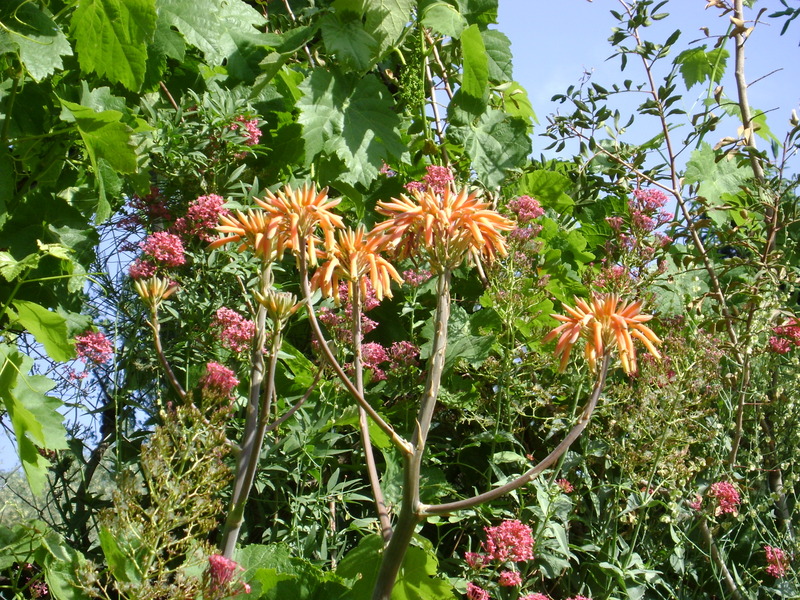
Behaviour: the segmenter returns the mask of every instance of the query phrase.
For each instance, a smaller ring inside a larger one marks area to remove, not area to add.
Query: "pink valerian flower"
[[[543,215],[544,211],[537,199],[524,195],[509,202],[507,206],[517,217],[518,221],[522,223],[526,223]]]
[[[75,336],[75,348],[79,359],[86,363],[102,364],[108,361],[113,355],[114,349],[111,343],[102,332],[87,331],[82,334]]]
[[[411,287],[418,287],[430,279],[432,276],[431,272],[425,269],[417,271],[411,270],[407,270],[402,273],[402,277],[405,283]]]
[[[623,217],[617,216],[611,217],[606,217],[606,221],[612,229],[616,231],[620,231],[624,223]]]
[[[390,360],[385,348],[381,344],[374,342],[370,342],[362,345],[362,359],[364,367],[372,370],[372,381],[381,381],[386,379],[385,371],[378,366]]]
[[[764,548],[768,565],[766,569],[767,573],[777,578],[781,578],[785,576],[789,567],[789,558],[784,550],[778,547],[774,547],[769,545],[765,545]]]
[[[202,241],[209,242],[215,239],[214,230],[218,223],[220,217],[229,215],[230,211],[224,207],[224,200],[220,195],[210,194],[206,196],[200,196],[188,207],[186,216],[178,219],[175,224],[175,230],[185,236],[197,235]]]
[[[793,318],[787,321],[784,325],[774,327],[772,331],[773,335],[768,339],[769,348],[772,352],[780,354],[787,354],[793,347],[800,346],[800,320]]]
[[[568,600],[592,600],[591,598],[580,595],[576,595],[576,596],[566,599]]]
[[[176,267],[185,264],[184,248],[181,239],[177,235],[167,232],[161,231],[151,234],[141,245],[142,251],[155,262],[167,267]]]
[[[702,503],[703,499],[701,495],[695,494],[693,500],[687,502],[688,506],[694,510],[699,511],[702,507]]]
[[[388,351],[391,369],[398,369],[404,367],[415,365],[419,354],[419,350],[413,343],[406,341],[400,341],[392,344]]]
[[[488,592],[475,584],[470,581],[467,585],[467,600],[489,600],[490,596]]]
[[[448,167],[434,165],[430,165],[426,167],[427,172],[422,181],[416,181],[410,182],[405,185],[405,189],[411,192],[416,191],[423,193],[429,190],[438,194],[444,194],[454,180],[453,174]]]
[[[564,493],[570,493],[574,491],[574,486],[566,479],[556,479],[556,484],[561,488]]]
[[[157,267],[147,260],[142,258],[138,258],[130,265],[128,273],[130,277],[135,280],[147,279],[155,275]]]
[[[501,587],[515,587],[521,585],[522,579],[520,573],[516,571],[511,571],[505,570],[500,573],[499,577],[498,582]]]
[[[221,307],[216,311],[215,316],[212,322],[212,327],[220,330],[219,335],[222,346],[236,352],[240,352],[248,348],[255,334],[255,323],[251,320],[246,319],[242,317],[234,311],[225,307]]]
[[[249,584],[242,582],[241,590],[233,589],[234,577],[237,572],[244,571],[244,568],[234,561],[218,554],[214,554],[209,557],[209,567],[207,573],[209,580],[209,584],[210,591],[214,594],[227,596],[243,592],[249,594],[251,591]]]
[[[518,599],[521,600],[552,600],[544,594],[538,593],[531,593],[523,596]]]
[[[650,211],[654,211],[661,208],[667,204],[667,196],[663,191],[659,190],[638,188],[632,192],[636,203],[644,209]]]
[[[159,220],[171,220],[172,216],[158,187],[151,185],[150,192],[147,196],[143,197],[135,195],[131,198],[131,207],[143,213],[147,221],[151,222]]]
[[[241,115],[236,117],[235,122],[229,126],[231,130],[237,130],[240,128],[239,123],[244,123],[244,129],[242,133],[245,138],[244,144],[248,146],[253,146],[258,144],[262,134],[259,128],[257,118],[249,119],[246,117]]]
[[[388,178],[391,178],[396,176],[396,172],[389,167],[389,165],[384,162],[381,167],[379,171],[379,174],[384,175]]]
[[[716,499],[717,503],[717,507],[714,512],[716,516],[727,513],[736,515],[738,506],[741,501],[739,493],[731,483],[722,481],[711,484],[710,491],[710,495]]]
[[[490,559],[499,562],[511,561],[518,562],[533,559],[533,541],[531,528],[518,520],[507,520],[497,526],[484,528],[488,537],[481,546]]]
[[[198,381],[204,396],[217,399],[223,399],[230,398],[233,391],[239,383],[239,381],[232,370],[216,362],[209,362],[206,366],[206,374]]]
[[[543,227],[537,224],[534,224],[523,227],[516,227],[510,231],[508,235],[509,239],[524,242],[538,235],[541,231]]]
[[[464,556],[466,564],[472,569],[480,569],[484,566],[485,556],[479,553],[471,552],[466,552]]]
[[[632,223],[633,227],[648,232],[652,231],[656,228],[657,224],[656,220],[635,208],[632,212]]]

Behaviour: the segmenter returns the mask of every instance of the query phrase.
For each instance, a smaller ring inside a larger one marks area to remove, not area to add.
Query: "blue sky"
[[[535,0],[500,0],[498,29],[511,38],[515,78],[525,87],[541,123],[536,132],[543,131],[547,115],[558,107],[549,100],[555,94],[564,92],[569,85],[577,83],[586,71],[592,72],[592,80],[602,85],[629,79],[639,83],[645,77],[640,65],[631,60],[623,74],[619,70],[619,58],[606,60],[613,52],[607,40],[616,22],[609,10],[622,11],[618,0],[562,0],[544,2]],[[763,18],[767,23],[758,25],[746,43],[746,79],[750,82],[749,97],[751,105],[762,110],[776,109],[767,116],[770,128],[781,140],[788,127],[791,109],[800,107],[800,22],[793,22],[784,36],[779,36],[783,21],[769,19],[765,16],[782,8],[778,0],[763,0],[755,6],[768,8]],[[705,10],[705,0],[673,0],[665,8],[671,15],[643,32],[647,39],[663,42],[676,28],[683,32],[676,45],[675,55],[689,47],[691,41],[704,37],[700,27],[709,27],[712,33],[724,33],[730,19],[714,9]],[[651,118],[640,122],[630,133],[640,141],[655,134],[656,122]],[[731,55],[723,84],[727,96],[734,99],[733,59]],[[685,96],[683,108],[691,113],[703,89],[698,84]],[[546,140],[534,139],[534,155],[538,156],[547,144]],[[737,133],[718,128],[719,138]],[[757,82],[776,68],[784,69]],[[726,46],[733,55],[733,40]],[[712,47],[714,40],[702,42]]]

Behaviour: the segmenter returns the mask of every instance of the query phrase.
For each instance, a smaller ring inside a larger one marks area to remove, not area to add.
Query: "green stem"
[[[412,539],[417,524],[424,519],[419,495],[421,463],[424,455],[426,441],[437,399],[444,367],[447,344],[447,330],[450,313],[450,291],[451,271],[446,267],[439,275],[437,294],[437,304],[434,335],[429,370],[424,393],[420,407],[412,440],[412,454],[404,458],[404,482],[400,513],[392,535],[384,552],[371,600],[390,600],[395,583],[405,555]]]

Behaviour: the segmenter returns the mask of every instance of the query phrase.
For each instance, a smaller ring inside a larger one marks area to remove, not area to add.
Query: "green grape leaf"
[[[376,60],[381,60],[386,51],[394,47],[400,38],[411,19],[411,13],[416,4],[415,0],[373,0],[367,4],[365,25],[368,32],[373,32],[379,43]]]
[[[53,20],[52,15],[46,7],[41,7],[34,3],[21,0],[6,0],[0,10],[0,22],[5,26],[0,28],[0,48],[17,46],[20,60],[28,72],[35,81],[40,81],[63,67],[62,56],[72,56],[72,49],[65,35]]]
[[[320,153],[334,154],[344,162],[347,172],[343,179],[347,183],[359,182],[367,185],[377,177],[380,168],[384,161],[389,162],[392,156],[400,159],[407,154],[407,148],[399,135],[400,117],[392,110],[393,104],[390,93],[380,81],[370,74],[364,77],[335,74],[327,70],[317,69],[300,84],[303,95],[296,103],[301,112],[298,120],[303,127],[303,137],[305,141],[306,160],[309,164]]]
[[[461,91],[471,98],[479,101],[481,108],[485,107],[488,99],[489,65],[489,60],[483,38],[480,31],[476,25],[472,25],[463,31],[461,37],[461,43],[463,59],[463,65]],[[472,110],[477,114],[482,111]]]
[[[199,49],[208,63],[215,66],[222,64],[239,49],[235,34],[258,33],[256,29],[265,23],[264,17],[255,9],[240,0],[228,0],[224,2],[217,0],[159,0],[159,14],[172,26],[178,30],[189,44]]]
[[[675,60],[688,90],[695,85],[706,81],[719,82],[724,74],[729,53],[725,48],[716,48],[706,53],[706,44],[699,47],[688,49],[677,56]]]
[[[33,335],[37,342],[41,343],[50,357],[58,361],[67,361],[75,357],[75,350],[68,337],[66,322],[64,317],[30,301],[15,300],[12,304],[17,314],[17,321],[28,331]]]
[[[421,22],[424,26],[429,28],[438,33],[458,39],[468,24],[459,11],[447,2],[439,1],[428,5],[422,12]]]
[[[488,76],[491,81],[499,83],[513,81],[513,76],[511,42],[507,36],[501,32],[494,30],[486,30],[481,32],[488,61]]]
[[[498,11],[498,0],[457,0],[460,7],[460,11],[464,16],[469,24],[476,24],[483,28],[491,24],[497,23]]]
[[[507,170],[519,165],[527,157],[531,150],[531,142],[526,121],[518,118],[511,117],[502,111],[489,108],[474,124],[452,125],[448,131],[448,137],[453,141],[463,146],[480,181],[490,188],[495,188],[504,180]]]
[[[33,495],[40,495],[44,489],[49,461],[39,453],[38,448],[55,450],[68,448],[62,418],[58,410],[63,404],[58,399],[47,396],[46,393],[55,386],[54,382],[43,376],[28,376],[34,360],[5,344],[0,344],[0,398],[10,418],[17,442],[19,457]]]
[[[341,65],[350,70],[364,72],[370,69],[378,59],[377,53],[379,42],[366,28],[359,14],[350,12],[325,15],[320,23],[324,42],[329,53],[333,54]]]
[[[147,58],[147,46],[153,39],[157,17],[155,0],[79,0],[71,21],[72,31],[76,39],[76,48],[81,69],[85,72],[94,72],[133,91],[140,89],[144,81]]]
[[[132,131],[128,126],[120,122],[123,115],[117,110],[108,110],[97,112],[91,108],[67,101],[60,100],[66,114],[62,114],[62,120],[74,119],[91,161],[95,169],[100,169],[98,159],[103,158],[114,169],[121,173],[135,173],[138,167],[137,156],[131,137]]]
[[[686,184],[698,184],[697,195],[704,199],[711,212],[710,216],[723,220],[727,220],[727,215],[720,215],[717,210],[726,203],[722,197],[727,194],[736,196],[741,192],[741,188],[752,176],[752,170],[748,167],[740,166],[735,156],[724,156],[718,161],[718,155],[709,144],[704,143],[701,147],[693,152],[687,164],[684,180]]]
[[[572,185],[570,180],[563,175],[554,171],[537,170],[526,174],[521,179],[517,188],[517,194],[528,195],[535,198],[545,207],[554,209],[558,213],[570,212],[574,202],[565,192]]]

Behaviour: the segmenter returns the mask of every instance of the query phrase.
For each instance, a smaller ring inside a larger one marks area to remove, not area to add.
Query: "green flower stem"
[[[437,303],[435,327],[429,371],[412,440],[412,455],[404,457],[404,482],[400,513],[392,535],[384,552],[371,600],[389,600],[405,555],[413,536],[416,525],[424,519],[424,512],[419,498],[421,464],[425,449],[425,445],[440,386],[444,366],[447,343],[447,330],[450,313],[450,293],[451,271],[447,267],[439,274],[437,293]]]
[[[368,416],[365,410],[359,405],[359,427],[369,480],[384,541],[388,542],[392,534],[391,520],[380,483],[380,478],[375,461],[373,449],[370,438]],[[362,305],[361,291],[359,282],[354,282],[352,286],[353,290],[351,300],[352,307],[353,361],[355,376],[355,385],[362,397],[364,396],[363,380],[362,335],[361,309]]]
[[[147,322],[153,333],[153,341],[158,358],[167,379],[173,389],[182,401],[186,397],[186,392],[180,384],[165,355],[161,341],[160,334],[160,323],[158,319],[158,309],[157,305],[153,305],[151,312],[151,320]]]
[[[246,412],[245,426],[241,446],[241,451],[237,459],[234,487],[228,515],[225,523],[220,547],[224,557],[232,559],[243,522],[245,504],[251,488],[263,438],[258,441],[257,434],[261,421],[259,414],[262,402],[262,385],[264,381],[265,369],[263,350],[266,337],[266,308],[260,304],[256,314],[256,330],[251,351],[251,366],[250,387]],[[270,279],[269,267],[265,266],[261,274],[261,288],[265,287]],[[274,349],[275,340],[279,335],[273,337],[273,347],[270,356],[271,366],[277,359],[277,353]]]
[[[588,424],[604,387],[605,382],[611,358],[609,353],[606,353],[591,395],[585,406],[577,422],[558,446],[546,457],[536,465],[520,476],[504,485],[487,492],[463,500],[437,505],[421,505],[419,508],[421,516],[425,517],[450,513],[471,508],[483,503],[494,500],[523,486],[531,481],[542,472],[558,461],[581,434]]]
[[[350,380],[334,356],[320,327],[312,304],[307,264],[305,255],[300,255],[300,283],[303,296],[305,300],[310,323],[313,333],[319,344],[319,348],[323,356],[358,404],[377,425],[387,434],[394,445],[406,456],[411,454],[413,450],[411,444],[396,432],[374,409],[365,399],[362,394]]]

